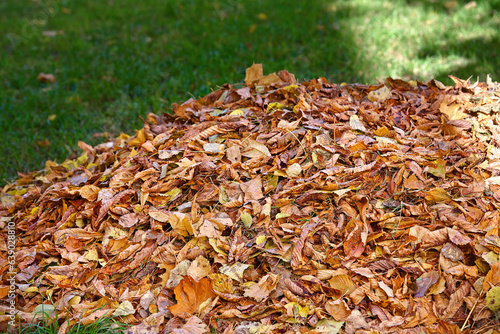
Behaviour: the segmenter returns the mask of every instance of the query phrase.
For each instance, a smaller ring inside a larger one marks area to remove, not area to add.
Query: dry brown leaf
[[[245,84],[250,87],[254,87],[255,85],[266,86],[274,83],[281,82],[280,77],[274,73],[264,76],[262,64],[254,64],[246,70]]]
[[[270,273],[260,279],[259,282],[252,285],[245,290],[245,296],[252,298],[259,302],[269,297],[270,293],[274,290],[277,284],[279,279],[279,275],[275,275]]]
[[[201,279],[211,274],[211,267],[209,262],[206,258],[202,256],[198,256],[191,264],[188,270],[187,271],[187,275],[188,275],[193,278],[195,282],[197,282]]]
[[[339,299],[334,301],[330,300],[326,303],[325,308],[325,309],[335,320],[340,321],[344,321],[348,318],[351,313],[351,312],[346,302],[341,298]]]
[[[16,239],[15,270],[18,319],[25,324],[48,295],[61,315],[71,318],[62,324],[61,331],[80,320],[91,324],[106,312],[119,314],[131,333],[274,332],[416,332],[422,329],[433,332],[458,332],[461,327],[477,333],[489,330],[498,303],[500,235],[498,228],[500,197],[498,102],[493,101],[500,85],[491,81],[472,83],[452,77],[455,87],[448,87],[434,80],[426,83],[389,79],[380,85],[332,84],[322,77],[299,84],[287,70],[265,76],[260,63],[248,69],[244,88],[225,85],[202,98],[173,105],[174,115],[146,115],[144,127],[131,136],[123,134],[93,147],[79,141],[82,155],[59,164],[48,160],[43,171],[20,174],[18,179],[0,189],[0,234],[7,243],[0,243],[0,296],[8,297],[10,282],[9,233],[15,225]],[[8,315],[0,316],[0,332],[4,322]],[[8,314],[8,308],[0,304],[0,312]]]
[[[39,73],[37,77],[37,80],[43,83],[53,83],[57,80],[55,76],[55,75],[48,73],[50,74],[43,73]]]
[[[185,324],[180,328],[176,328],[170,333],[175,334],[201,334],[206,333],[206,328],[207,326],[198,318],[194,316],[189,318],[188,318]]]

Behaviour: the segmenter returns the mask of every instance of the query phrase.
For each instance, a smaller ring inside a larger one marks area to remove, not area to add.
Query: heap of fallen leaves
[[[107,314],[132,325],[127,333],[380,333],[497,333],[500,302],[500,115],[500,85],[490,81],[475,84],[452,77],[456,87],[447,87],[435,80],[426,83],[388,79],[378,86],[335,84],[321,78],[299,84],[288,71],[264,76],[260,64],[248,69],[244,87],[225,86],[198,100],[191,99],[173,107],[174,115],[148,115],[143,128],[131,137],[124,135],[95,147],[79,142],[84,154],[61,164],[48,161],[44,171],[24,175],[1,191],[0,219],[2,239],[7,240],[8,225],[16,227],[15,277],[17,317],[29,323],[42,304],[53,304],[61,322],[69,315],[70,323],[88,324]],[[10,274],[7,244],[1,243],[0,321],[5,324],[9,319]],[[61,333],[69,327],[64,321]]]

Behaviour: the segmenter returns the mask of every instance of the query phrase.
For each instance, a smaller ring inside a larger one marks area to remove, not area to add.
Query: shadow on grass
[[[483,82],[489,73],[493,80],[500,81],[500,0],[495,0],[483,2],[467,1],[425,0],[406,0],[410,6],[424,6],[427,11],[433,11],[451,15],[462,8],[474,8],[479,4],[487,7],[482,16],[463,18],[477,20],[479,28],[483,24],[485,20],[493,20],[490,34],[481,34],[480,31],[470,31],[463,34],[463,36],[456,39],[447,39],[446,36],[436,36],[435,41],[429,41],[420,47],[418,57],[422,59],[455,59],[451,71],[441,70],[434,73],[434,77],[447,83],[448,84],[453,84],[448,78],[449,74],[464,79],[471,77],[472,82],[478,78]]]

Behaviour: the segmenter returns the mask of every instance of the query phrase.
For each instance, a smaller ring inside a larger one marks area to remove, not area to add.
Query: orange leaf
[[[405,179],[404,184],[405,188],[410,189],[417,189],[424,188],[424,185],[422,181],[418,180],[414,173],[409,178]]]
[[[178,316],[182,318],[188,318],[199,312],[199,307],[208,299],[216,296],[212,289],[212,281],[208,278],[202,278],[199,282],[195,282],[191,277],[185,276],[183,280],[174,288],[177,304],[169,307],[170,312],[175,316]]]

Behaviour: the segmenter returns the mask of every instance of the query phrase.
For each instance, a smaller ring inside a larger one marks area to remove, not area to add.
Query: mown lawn
[[[484,80],[488,72],[494,80],[500,80],[500,1],[478,1],[356,0],[336,1],[314,0],[303,1],[265,0],[238,1],[168,0],[94,0],[80,1],[60,0],[0,1],[0,157],[0,186],[15,177],[16,173],[43,168],[45,160],[63,161],[78,152],[78,139],[94,145],[121,132],[131,133],[142,125],[139,117],[151,112],[160,113],[169,111],[171,103],[202,95],[222,84],[242,82],[246,68],[254,62],[263,63],[266,73],[286,68],[301,80],[321,76],[335,82],[351,82],[374,83],[387,76],[424,80],[436,78],[450,85],[449,73],[464,78],[471,76]],[[58,79],[54,84],[38,82],[37,75],[41,72],[54,74]]]
[[[122,132],[131,133],[142,126],[139,116],[145,117],[148,112],[167,113],[172,103],[203,95],[223,84],[243,81],[245,69],[254,62],[263,64],[267,73],[285,68],[302,80],[322,76],[333,82],[349,82],[374,83],[388,76],[425,81],[433,77],[451,85],[447,75],[484,80],[488,72],[494,80],[500,81],[500,1],[378,0],[353,0],[337,1],[315,0],[300,1],[160,0],[73,0],[2,0],[0,8],[0,186],[11,180],[19,173],[43,168],[45,160],[63,161],[78,152],[78,139],[94,145]],[[54,74],[58,79],[54,84],[37,81],[37,75],[42,72]],[[42,324],[43,329],[31,328],[22,333],[56,333]]]

